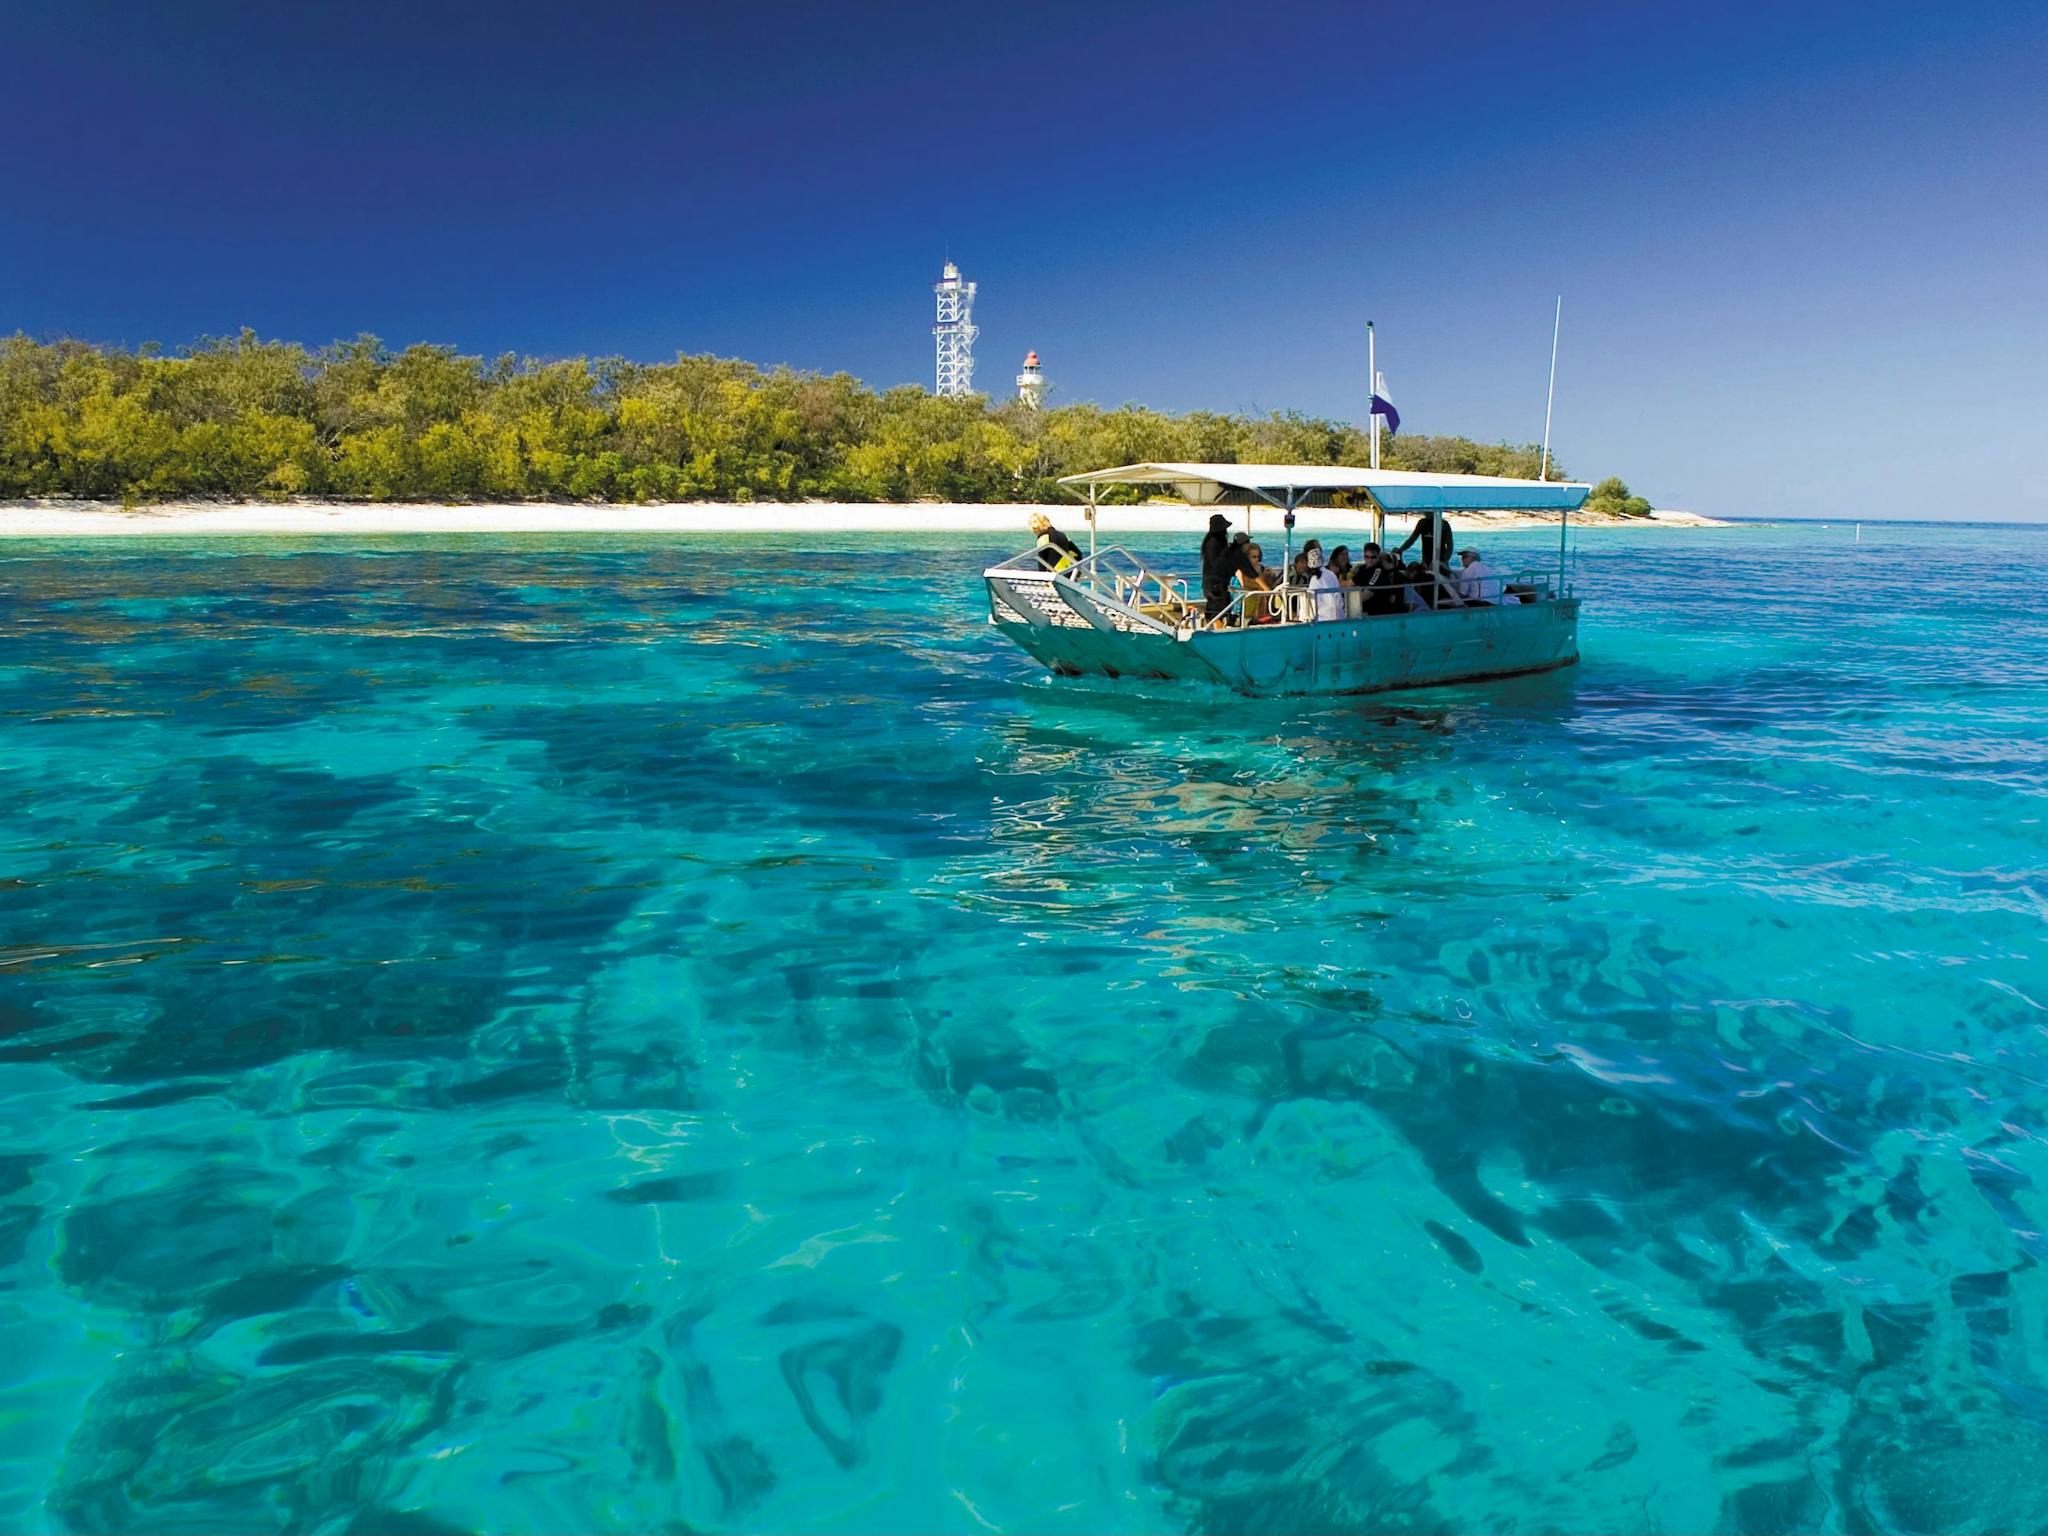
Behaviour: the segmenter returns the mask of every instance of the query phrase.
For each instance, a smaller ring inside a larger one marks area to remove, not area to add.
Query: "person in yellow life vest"
[[[1080,558],[1081,551],[1071,540],[1054,526],[1048,516],[1042,513],[1033,513],[1028,524],[1037,537],[1037,551],[1040,562],[1046,569],[1057,572],[1069,568]]]

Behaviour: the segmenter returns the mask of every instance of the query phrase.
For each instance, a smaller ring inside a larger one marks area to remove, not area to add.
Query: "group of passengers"
[[[1204,617],[1213,622],[1242,595],[1241,624],[1280,623],[1286,606],[1278,594],[1289,588],[1310,592],[1314,620],[1339,620],[1349,616],[1348,590],[1364,593],[1357,609],[1366,617],[1463,606],[1493,606],[1518,597],[1474,548],[1457,552],[1458,566],[1451,566],[1452,532],[1447,519],[1424,516],[1405,542],[1390,551],[1368,542],[1355,562],[1347,546],[1337,546],[1325,557],[1320,539],[1308,539],[1285,572],[1264,565],[1262,547],[1243,532],[1232,534],[1227,516],[1214,514],[1201,546]],[[1402,557],[1419,542],[1420,560],[1406,563]]]

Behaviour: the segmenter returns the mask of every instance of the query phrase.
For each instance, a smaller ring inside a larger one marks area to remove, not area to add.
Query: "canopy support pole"
[[[1089,528],[1090,540],[1089,554],[1092,561],[1096,553],[1097,488],[1092,483],[1089,487],[1089,496],[1086,516]]]
[[[1374,407],[1373,398],[1378,388],[1378,378],[1376,368],[1376,340],[1373,323],[1368,320],[1368,402],[1370,445],[1370,467],[1375,470],[1380,469],[1380,423],[1378,414]]]
[[[1441,508],[1431,508],[1432,533],[1429,545],[1433,561],[1430,576],[1435,601],[1431,607],[1441,606],[1444,590],[1440,574],[1447,564],[1448,552],[1443,548],[1444,536],[1443,516]]]

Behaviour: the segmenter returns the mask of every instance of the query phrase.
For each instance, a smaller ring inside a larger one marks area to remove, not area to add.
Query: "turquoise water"
[[[1844,528],[1585,535],[1583,666],[1540,678],[1374,699],[1272,702],[1047,681],[981,625],[979,539],[451,541],[0,548],[0,1528],[10,1532],[1130,1531],[2015,1531],[2048,1527],[2048,530]],[[1551,547],[1535,535],[1492,541],[1510,559]]]

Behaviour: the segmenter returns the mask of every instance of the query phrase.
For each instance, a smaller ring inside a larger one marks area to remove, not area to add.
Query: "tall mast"
[[[1553,343],[1546,408],[1541,467],[1539,479],[1546,480],[1554,398],[1555,381],[1559,334],[1561,329],[1561,294],[1557,298],[1554,319]]]
[[[1559,336],[1561,329],[1561,293],[1557,299],[1554,317],[1553,344],[1546,408],[1546,418],[1541,465],[1539,479],[1547,481],[1547,471]],[[1560,515],[1560,533],[1558,591],[1563,592],[1567,561],[1567,536],[1569,512],[1566,508]]]

